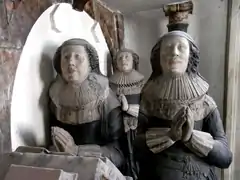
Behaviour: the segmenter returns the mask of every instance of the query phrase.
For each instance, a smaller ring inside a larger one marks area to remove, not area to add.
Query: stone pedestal
[[[26,166],[18,165],[11,165],[7,174],[4,180],[20,180],[18,179],[25,180],[77,180],[78,176],[78,174],[76,173],[69,173],[62,171],[64,170],[57,169],[43,168]]]
[[[0,179],[4,179],[7,175],[12,164],[31,167],[46,168],[54,169],[58,170],[62,170],[65,172],[78,174],[77,180],[98,180],[102,179],[121,180],[127,180],[121,173],[111,162],[111,161],[106,158],[88,157],[79,157],[67,155],[60,155],[40,153],[28,153],[14,152],[12,153],[8,153],[4,155],[0,164],[1,169],[0,174]],[[52,153],[51,151],[47,153]],[[11,179],[6,179],[9,180]]]

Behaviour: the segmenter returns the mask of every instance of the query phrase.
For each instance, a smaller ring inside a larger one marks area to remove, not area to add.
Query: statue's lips
[[[169,65],[173,66],[176,65],[181,64],[181,61],[173,60],[174,61],[170,61],[169,64]]]
[[[68,73],[74,73],[78,70],[76,68],[72,67],[68,67]]]

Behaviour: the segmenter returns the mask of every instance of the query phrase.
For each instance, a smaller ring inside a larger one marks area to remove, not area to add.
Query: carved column
[[[163,8],[165,15],[169,17],[169,24],[167,25],[169,33],[170,31],[179,30],[187,32],[188,24],[188,15],[191,14],[192,14],[193,9],[193,5],[192,1],[184,1],[186,2],[181,2],[168,4],[163,7]]]

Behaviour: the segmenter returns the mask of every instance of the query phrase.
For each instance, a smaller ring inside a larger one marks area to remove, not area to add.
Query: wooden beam
[[[94,19],[99,22],[105,38],[110,51],[112,58],[118,50],[123,47],[124,33],[124,29],[123,16],[120,12],[116,11],[114,11],[101,1],[97,0],[93,1],[94,0],[89,0],[85,5],[84,10]]]

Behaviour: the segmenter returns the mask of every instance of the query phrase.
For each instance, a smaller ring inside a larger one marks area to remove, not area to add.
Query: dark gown
[[[134,180],[138,179],[139,169],[138,165],[136,162],[135,157],[133,153],[133,143],[135,139],[136,135],[137,122],[138,118],[131,115],[126,112],[123,112],[123,120],[124,118],[127,122],[129,120],[136,121],[136,127],[133,128],[127,127],[127,131],[126,128],[126,124],[125,127],[125,137],[122,142],[122,147],[124,154],[126,158],[126,164],[124,170],[124,175],[132,177]],[[126,98],[129,105],[139,105],[140,103],[140,93],[144,83],[145,82],[141,81],[135,84],[132,84],[132,89],[134,89],[134,93],[132,94],[125,95]],[[118,92],[118,85],[114,83],[110,83],[110,86],[113,91],[114,92]],[[122,88],[122,89],[124,89],[124,85]],[[119,87],[119,91],[121,91],[120,88]],[[118,95],[120,94],[116,93],[118,97]],[[130,88],[131,86],[130,87],[126,87],[126,88]]]
[[[74,140],[77,145],[88,145],[93,144],[101,146],[104,150],[104,154],[121,170],[122,166],[124,163],[124,159],[122,151],[119,146],[119,142],[121,138],[124,134],[124,128],[122,118],[122,114],[119,102],[113,92],[109,88],[109,93],[104,101],[99,103],[100,104],[96,107],[100,115],[100,119],[94,119],[89,122],[82,123],[78,124],[70,124],[56,118],[56,106],[54,102],[50,100],[52,112],[53,112],[53,117],[51,121],[51,126],[57,126],[65,130],[70,133]],[[104,77],[104,82],[101,87],[107,88],[108,82],[106,83],[107,80]],[[96,77],[98,78],[94,77],[98,82],[99,76]],[[64,114],[67,116],[67,109]],[[99,79],[102,81],[103,76]]]
[[[140,171],[139,180],[172,180],[170,179],[179,180],[216,180],[218,179],[214,171],[214,167],[223,168],[228,168],[232,160],[232,153],[230,152],[220,116],[218,109],[216,108],[211,112],[203,119],[199,121],[195,121],[194,129],[197,130],[210,133],[215,141],[218,143],[214,143],[213,148],[206,157],[200,157],[191,151],[180,141],[176,142],[175,144],[161,152],[155,155],[152,151],[151,152],[146,144],[145,132],[148,128],[157,127],[162,127],[170,128],[170,122],[172,121],[157,118],[155,117],[146,117],[142,112],[139,118],[139,134],[136,139],[134,144],[135,146],[135,152],[136,158],[140,165]]]
[[[133,148],[133,144],[132,144],[135,139],[136,135],[136,130],[130,129],[126,134],[125,138],[126,138],[125,144],[127,144],[127,146],[123,147],[125,153],[126,159],[126,163],[125,174],[131,177],[135,180],[138,179],[138,171],[139,171],[137,163],[136,165],[136,160],[134,159]],[[139,94],[135,94],[133,95],[126,95],[126,98],[129,104],[139,104],[140,96]],[[132,118],[132,116],[125,112],[123,112],[123,117],[126,118]]]

